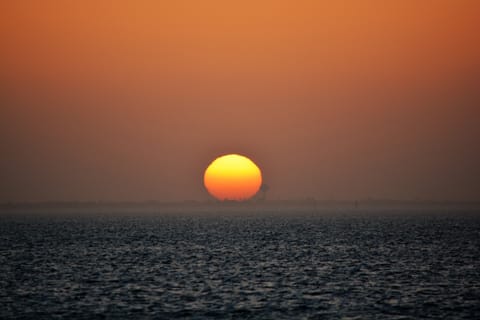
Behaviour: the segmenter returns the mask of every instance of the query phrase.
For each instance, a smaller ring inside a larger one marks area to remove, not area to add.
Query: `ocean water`
[[[476,215],[414,214],[374,215],[301,213],[279,214],[264,212],[198,214],[185,212],[181,214],[118,215],[10,215],[0,217],[0,318],[146,318],[169,319],[186,318],[293,319],[480,319],[480,217]]]

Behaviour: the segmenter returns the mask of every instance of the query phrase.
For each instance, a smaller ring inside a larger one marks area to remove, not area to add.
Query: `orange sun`
[[[247,157],[236,154],[229,154],[217,158],[207,168],[204,175],[204,184],[206,188],[211,195],[219,200],[233,200],[240,201],[249,199],[257,193],[262,183],[262,179],[261,172],[257,165]]]

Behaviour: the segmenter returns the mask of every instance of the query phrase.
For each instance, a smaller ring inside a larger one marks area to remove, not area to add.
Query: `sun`
[[[236,154],[228,154],[216,158],[207,168],[204,175],[204,185],[210,194],[217,199],[222,201],[227,200],[231,200],[240,201],[247,200],[254,196],[258,191],[262,183],[262,176],[259,167],[251,160],[244,156]]]

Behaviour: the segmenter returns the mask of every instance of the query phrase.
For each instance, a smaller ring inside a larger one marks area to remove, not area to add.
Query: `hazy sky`
[[[79,200],[158,200],[209,199],[202,182],[204,169],[218,155],[234,152],[250,156],[261,168],[271,199],[315,197],[319,199],[345,199],[368,198],[480,200],[480,1],[279,1],[0,1],[0,201]]]

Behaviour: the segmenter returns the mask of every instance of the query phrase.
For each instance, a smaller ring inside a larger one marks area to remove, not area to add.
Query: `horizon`
[[[480,319],[480,0],[351,0],[342,1],[294,0],[173,0],[81,0],[0,1],[0,319],[396,319]]]

